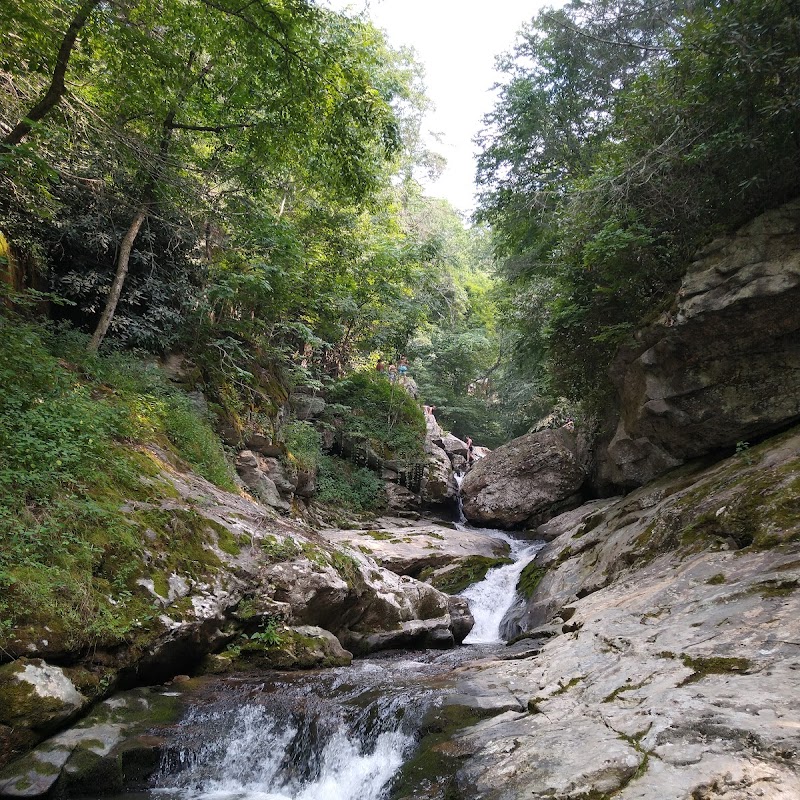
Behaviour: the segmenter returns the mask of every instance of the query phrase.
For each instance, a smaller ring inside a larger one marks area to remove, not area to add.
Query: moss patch
[[[684,665],[694,671],[692,675],[683,681],[680,685],[684,685],[698,681],[710,674],[743,674],[749,671],[753,665],[747,658],[714,656],[707,657],[703,656],[694,657],[683,653],[680,658]]]
[[[450,705],[433,712],[424,723],[418,748],[415,753],[401,768],[394,782],[391,797],[399,799],[419,796],[420,787],[425,787],[424,797],[437,798],[444,800],[458,800],[461,796],[456,789],[455,776],[467,754],[458,742],[452,740],[458,730],[475,724],[486,717],[493,716],[498,712],[482,712],[474,708],[458,705]]]
[[[530,599],[533,595],[542,579],[548,571],[548,567],[543,566],[532,561],[523,569],[517,583],[517,590],[525,599]]]
[[[457,594],[473,584],[483,580],[489,570],[495,567],[513,563],[511,559],[503,557],[471,556],[460,561],[446,570],[430,579],[431,585],[443,592],[450,594]]]

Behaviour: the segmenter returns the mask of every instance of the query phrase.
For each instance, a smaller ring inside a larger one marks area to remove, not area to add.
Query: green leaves
[[[510,316],[524,337],[545,344],[545,368],[556,393],[601,402],[607,364],[627,334],[667,301],[695,247],[715,229],[739,225],[769,205],[800,192],[800,148],[796,136],[800,91],[797,49],[799,18],[790,0],[699,3],[668,0],[641,3],[624,0],[574,1],[556,11],[544,11],[520,34],[515,51],[502,62],[508,76],[495,111],[487,118],[477,176],[483,191],[478,217],[492,223],[511,289]],[[543,317],[525,315],[525,298],[550,283],[554,290]]]

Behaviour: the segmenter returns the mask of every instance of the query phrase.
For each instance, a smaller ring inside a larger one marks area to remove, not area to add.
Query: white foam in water
[[[341,730],[330,737],[322,750],[318,775],[313,779],[301,781],[283,776],[287,750],[298,730],[290,726],[280,731],[264,708],[259,706],[243,706],[237,710],[233,728],[223,740],[211,741],[198,756],[195,766],[175,776],[178,787],[162,787],[161,792],[191,800],[379,800],[385,788],[413,745],[413,738],[398,731],[382,733],[376,737],[371,752],[365,752],[359,743]]]
[[[471,612],[476,624],[464,641],[465,644],[499,643],[503,641],[500,635],[500,624],[504,616],[516,599],[516,585],[521,572],[543,546],[544,542],[533,542],[516,539],[498,530],[481,530],[485,533],[508,542],[511,548],[511,557],[515,563],[494,568],[488,572],[484,580],[471,586],[462,592],[461,596],[468,599]]]

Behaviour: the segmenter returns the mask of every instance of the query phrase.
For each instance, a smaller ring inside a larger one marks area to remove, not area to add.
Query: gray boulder
[[[300,420],[309,420],[319,417],[325,409],[326,403],[324,399],[318,396],[301,393],[293,393],[288,400],[296,418]]]
[[[80,693],[65,671],[40,659],[21,658],[0,668],[0,765],[8,760],[14,753],[31,746],[79,714],[89,703],[89,699]]]
[[[745,442],[782,428],[800,417],[800,200],[762,215],[732,235],[708,244],[688,270],[671,311],[637,335],[637,345],[620,351],[611,372],[620,397],[619,425],[598,464],[597,481],[602,486],[631,487],[641,485],[684,461]]]
[[[471,521],[506,528],[537,524],[571,505],[577,505],[580,498],[579,491],[586,476],[577,454],[575,435],[564,429],[542,431],[517,438],[493,451],[475,463],[462,482],[464,514]]]
[[[290,503],[283,499],[275,482],[269,474],[270,466],[266,459],[260,457],[250,450],[244,450],[239,453],[236,460],[236,469],[239,476],[254,496],[271,507],[286,511],[291,509]]]
[[[427,458],[427,463],[422,488],[422,500],[427,503],[438,504],[453,499],[455,495],[452,479],[452,467],[450,459],[446,451],[431,441],[427,441],[425,447]]]

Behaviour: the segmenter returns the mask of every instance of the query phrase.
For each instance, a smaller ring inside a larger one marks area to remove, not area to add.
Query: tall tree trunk
[[[65,83],[65,77],[70,57],[79,33],[85,25],[91,13],[102,0],[84,0],[72,20],[60,46],[52,78],[47,90],[42,97],[2,140],[3,145],[7,148],[16,146],[31,131],[33,124],[43,118],[60,100],[66,90]]]
[[[210,69],[210,64],[197,76],[187,79],[173,105],[168,112],[162,124],[161,135],[159,144],[157,165],[147,180],[139,206],[131,223],[120,245],[115,276],[108,298],[99,322],[87,348],[88,352],[97,352],[109,328],[115,312],[128,271],[129,260],[133,245],[155,199],[158,181],[167,159],[176,116],[178,109],[185,99],[192,85]],[[195,52],[190,52],[186,73],[190,73],[196,57]]]
[[[148,214],[148,205],[143,203],[138,209],[120,245],[115,276],[110,290],[109,296],[98,324],[87,349],[93,353],[97,352],[108,330],[114,315],[128,271],[131,252],[139,231]]]

